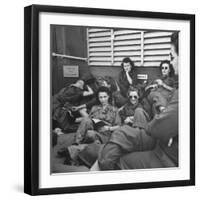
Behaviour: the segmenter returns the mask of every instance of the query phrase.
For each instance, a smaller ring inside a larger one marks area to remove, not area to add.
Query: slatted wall
[[[166,59],[169,60],[170,46],[170,37],[173,32],[153,31],[143,31],[123,29],[107,29],[93,28],[89,28],[87,31],[88,58],[88,65],[105,66],[120,66],[121,62],[124,57],[130,57],[134,61],[137,66],[158,66],[161,61]]]
[[[101,29],[91,28],[87,30],[87,35],[88,53],[88,64],[91,65],[104,65],[102,66],[108,65],[112,65],[111,59],[112,55],[112,45],[111,43],[112,29]]]
[[[151,31],[150,31],[144,31],[144,43],[143,47],[144,55],[144,61],[143,66],[159,66],[160,62],[163,60],[169,60],[170,58],[169,53],[170,55],[170,48],[171,48],[170,44],[171,40],[170,37],[172,33],[172,32]]]
[[[127,30],[122,30],[118,29],[120,30],[114,30],[113,43],[114,62],[113,65],[118,66],[120,65],[124,57],[130,57],[136,64],[140,64],[141,62],[141,31]]]

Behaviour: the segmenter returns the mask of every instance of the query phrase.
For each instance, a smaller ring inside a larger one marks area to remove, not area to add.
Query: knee
[[[109,159],[102,157],[98,159],[98,164],[100,169],[103,170],[113,170],[114,168],[114,163]]]
[[[84,116],[82,119],[82,123],[84,123],[88,124],[92,123],[92,120],[88,117],[90,116]]]
[[[142,109],[144,108],[136,108],[135,112],[134,117],[138,119],[146,119],[147,118],[148,119],[149,118],[147,113]]]
[[[94,137],[98,134],[93,130],[89,130],[86,132],[86,136],[90,138],[96,138]]]
[[[141,108],[139,107],[135,109],[135,114],[139,114],[140,115],[144,113],[144,110]]]
[[[98,159],[98,164],[100,169],[103,170],[114,170],[116,166],[117,161],[121,155],[118,151],[118,146],[114,144],[108,144],[103,147],[103,149],[99,152]]]
[[[82,117],[89,118],[89,116],[87,112],[87,110],[88,109],[84,108],[79,111]]]
[[[110,162],[109,158],[108,160],[108,155],[107,155],[108,153],[106,149],[104,148],[107,146],[104,146],[102,150],[99,152],[98,159],[98,164],[100,169],[103,170],[107,170],[113,168],[109,165],[111,165]]]
[[[91,143],[95,141],[96,139],[97,141],[97,133],[93,130],[89,130],[86,132],[85,139],[84,141],[88,143]]]

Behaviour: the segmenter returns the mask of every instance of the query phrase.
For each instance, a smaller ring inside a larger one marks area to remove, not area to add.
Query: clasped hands
[[[135,116],[130,116],[126,117],[126,119],[124,121],[125,124],[133,123],[134,117]]]

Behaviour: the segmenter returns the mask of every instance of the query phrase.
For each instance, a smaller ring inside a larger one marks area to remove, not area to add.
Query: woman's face
[[[84,81],[82,80],[78,80],[76,83],[77,87],[81,88],[82,89],[83,89],[84,83]]]
[[[162,76],[167,77],[165,76],[169,76],[170,71],[170,67],[168,63],[163,63],[161,67],[161,70]]]
[[[107,105],[108,104],[109,96],[106,92],[99,92],[98,96],[99,100],[102,105]]]
[[[123,67],[125,72],[130,72],[131,70],[131,65],[128,61],[127,63],[123,63]]]
[[[171,48],[171,64],[172,64],[174,68],[175,74],[178,74],[178,55],[175,50],[175,47],[172,43]]]
[[[138,92],[136,91],[130,91],[129,93],[129,97],[128,95],[130,103],[134,105],[138,104],[139,98]]]
[[[109,88],[111,87],[110,83],[109,85],[108,82],[105,80],[104,80],[101,85],[102,86]]]

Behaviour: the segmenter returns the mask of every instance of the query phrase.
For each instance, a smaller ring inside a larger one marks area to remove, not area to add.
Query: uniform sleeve
[[[174,78],[169,78],[169,85],[170,87],[174,87],[175,83],[175,82]]]
[[[92,118],[94,117],[94,115],[97,111],[97,107],[95,106],[94,105],[91,109],[90,114],[89,112],[89,117]]]
[[[129,84],[126,78],[122,72],[119,74],[119,79],[118,77],[119,83],[120,92],[125,98],[127,94],[126,94],[129,87]]]
[[[153,119],[148,125],[147,133],[153,137],[161,140],[162,141],[167,141],[172,137],[173,137],[177,136],[178,132],[178,93],[176,90],[175,93],[171,101],[164,111],[154,117]]]
[[[157,108],[161,106],[164,106],[164,108],[167,104],[167,100],[160,92],[156,91],[152,91],[148,96],[148,99],[151,105],[154,105],[155,108]]]
[[[168,77],[166,81],[164,81],[164,83],[173,88],[175,87],[175,79],[171,77]]]
[[[60,95],[60,99],[64,102],[63,103],[67,102],[71,102],[74,103],[80,100],[83,96],[83,91],[79,90],[81,91],[74,91],[76,90],[72,87],[69,88]]]
[[[119,111],[119,115],[121,119],[122,124],[126,118],[125,107],[124,107]]]
[[[96,97],[93,97],[93,98],[89,100],[89,101],[85,103],[87,108],[89,109],[96,104],[97,104],[97,100]]]
[[[113,125],[121,125],[121,118],[120,118],[118,110],[116,108],[116,112],[115,110],[116,113],[115,118]]]

